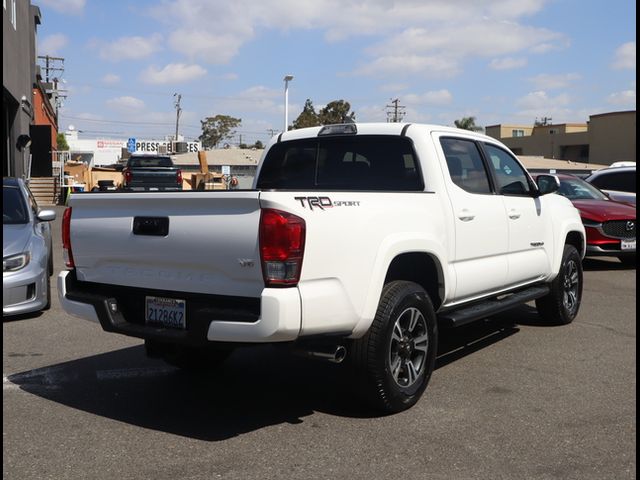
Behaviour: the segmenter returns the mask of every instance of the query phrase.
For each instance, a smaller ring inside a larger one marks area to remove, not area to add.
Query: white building
[[[76,161],[83,161],[89,166],[104,166],[116,164],[123,157],[123,150],[132,153],[151,153],[174,154],[174,148],[175,144],[182,153],[196,152],[201,149],[200,142],[184,142],[180,135],[177,142],[172,142],[173,138],[166,138],[162,140],[130,138],[124,139],[79,138],[78,132],[72,125],[69,128],[64,134],[69,146],[70,159]]]

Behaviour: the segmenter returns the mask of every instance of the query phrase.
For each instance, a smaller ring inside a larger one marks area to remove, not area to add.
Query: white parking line
[[[15,383],[6,376],[3,375],[3,391],[19,391],[24,388],[29,389],[42,389],[53,390],[62,388],[59,385],[39,382],[33,382],[29,383],[25,382]]]
[[[47,367],[21,373],[6,375],[3,374],[3,391],[8,391],[33,388],[50,389],[57,389],[61,388],[61,384],[76,381],[81,377],[76,373],[68,373],[64,371],[64,367]],[[149,367],[145,368],[138,368],[99,370],[95,371],[95,377],[98,381],[157,377],[173,373],[177,369],[170,367]]]

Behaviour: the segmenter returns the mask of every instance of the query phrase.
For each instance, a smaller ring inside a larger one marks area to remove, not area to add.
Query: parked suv
[[[606,193],[612,199],[618,201],[636,204],[636,165],[632,166],[613,166],[604,168],[596,171],[584,179]]]

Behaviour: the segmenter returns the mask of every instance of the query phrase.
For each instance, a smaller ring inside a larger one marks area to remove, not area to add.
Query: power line
[[[401,122],[405,114],[404,109],[407,108],[403,105],[399,105],[399,99],[397,98],[391,101],[392,105],[386,105],[386,108],[391,108],[392,110],[387,112],[387,123],[396,123]]]

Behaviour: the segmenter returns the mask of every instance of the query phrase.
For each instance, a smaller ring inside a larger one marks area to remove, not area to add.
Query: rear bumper
[[[301,306],[298,288],[264,289],[260,298],[228,297],[167,291],[147,290],[77,281],[73,271],[62,271],[58,278],[58,293],[60,302],[65,311],[72,315],[99,323],[105,331],[114,332],[135,337],[191,345],[205,345],[212,342],[258,343],[292,341],[298,338],[301,326]],[[187,311],[186,330],[181,330],[147,325],[144,321],[144,299],[145,295],[186,299]]]

